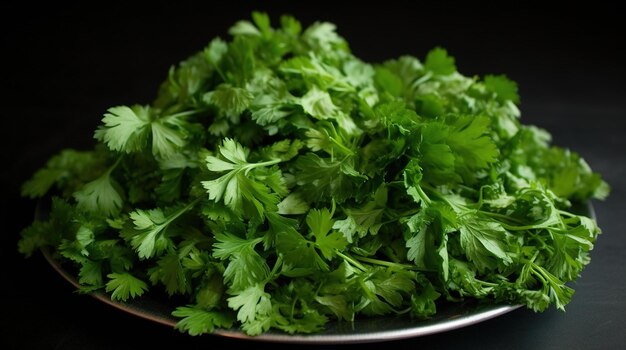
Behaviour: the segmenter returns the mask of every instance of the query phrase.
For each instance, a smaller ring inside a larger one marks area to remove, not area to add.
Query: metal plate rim
[[[449,331],[479,323],[505,314],[520,308],[523,305],[492,305],[479,312],[427,325],[419,325],[419,321],[415,327],[394,330],[386,330],[377,332],[354,334],[324,334],[292,335],[284,333],[266,333],[256,336],[249,336],[239,330],[217,329],[211,334],[230,338],[269,342],[312,344],[370,343],[404,339],[422,336]],[[114,301],[106,294],[102,292],[93,292],[88,294],[98,300],[119,310],[147,320],[173,328],[177,324],[174,320],[159,316],[145,309],[126,303]],[[81,287],[73,275],[61,266],[60,262],[54,258],[52,252],[46,248],[41,248],[43,256],[55,271],[76,288]]]

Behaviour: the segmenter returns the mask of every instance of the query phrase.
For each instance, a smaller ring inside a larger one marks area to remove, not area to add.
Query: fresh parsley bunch
[[[213,331],[217,327],[239,327],[254,336],[273,328],[290,333],[319,332],[330,319],[352,321],[359,316],[407,314],[419,320],[436,314],[437,304],[472,299],[523,304],[540,312],[552,304],[562,310],[574,293],[566,283],[577,278],[588,259],[599,229],[593,219],[570,212],[571,203],[606,197],[609,188],[576,153],[550,145],[550,136],[545,130],[520,124],[519,98],[516,84],[504,76],[466,77],[457,72],[454,59],[441,47],[430,51],[423,62],[408,55],[379,64],[367,64],[351,54],[347,42],[336,33],[333,23],[315,23],[303,31],[298,20],[284,15],[275,29],[266,14],[253,13],[253,21],[239,21],[230,30],[231,42],[215,39],[202,51],[171,69],[153,104],[110,107],[94,135],[100,143],[90,151],[65,150],[55,156],[23,186],[23,195],[37,199],[53,191],[49,219],[36,221],[22,232],[19,250],[28,256],[40,247],[52,247],[60,257],[76,264],[83,292],[105,289],[114,300],[127,301],[155,288],[187,299],[173,314],[181,318],[177,327],[194,335]]]

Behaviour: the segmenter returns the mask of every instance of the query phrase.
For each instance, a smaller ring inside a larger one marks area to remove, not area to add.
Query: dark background
[[[351,2],[296,2],[276,1],[251,4],[228,1],[220,8],[201,8],[183,1],[137,8],[105,2],[61,7],[0,5],[1,38],[0,103],[2,209],[0,284],[0,349],[128,349],[173,346],[184,349],[250,346],[256,344],[210,336],[192,338],[171,329],[119,312],[89,297],[73,294],[73,288],[58,276],[38,254],[27,261],[16,252],[19,231],[32,220],[34,201],[19,198],[19,186],[52,155],[67,147],[87,149],[93,145],[92,133],[108,106],[150,102],[170,66],[200,49],[215,36],[227,37],[227,28],[239,19],[248,18],[252,9],[267,10],[275,21],[281,13],[292,13],[306,25],[320,19],[336,23],[340,34],[348,40],[354,53],[368,61],[378,61],[408,53],[422,58],[431,47],[441,45],[456,57],[459,70],[465,74],[505,73],[520,84],[522,120],[551,130],[556,143],[579,152],[614,188],[608,201],[594,203],[603,232],[592,254],[592,262],[575,285],[576,293],[565,313],[551,310],[539,315],[523,309],[477,325],[437,335],[399,341],[381,345],[406,348],[610,349],[623,347],[626,342],[626,239],[624,235],[626,98],[624,20],[615,6],[593,1],[584,7],[511,4],[504,6],[499,2],[459,6],[446,2],[430,5],[384,1],[373,7]]]

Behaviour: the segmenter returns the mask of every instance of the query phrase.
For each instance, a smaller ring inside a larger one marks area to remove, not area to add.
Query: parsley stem
[[[414,265],[403,264],[387,261],[376,259],[359,256],[357,256],[354,258],[360,261],[382,266],[393,267],[411,270],[418,271],[424,271],[431,272],[435,270],[430,269],[421,269]]]
[[[437,190],[429,185],[420,183],[418,187],[422,194],[423,192],[425,197],[430,200],[430,198],[426,196],[425,192],[423,191],[426,190],[433,195],[438,198],[444,201],[449,205],[452,207],[454,207],[453,203],[452,203],[442,194]]]
[[[282,161],[280,160],[282,159],[274,159],[269,161],[258,163],[254,163],[255,166],[266,166],[276,164]]]
[[[217,72],[224,82],[228,81],[225,74],[222,71],[219,65],[218,64],[214,64],[213,66]]]
[[[412,87],[416,87],[424,83],[429,80],[432,76],[433,74],[430,72],[428,72],[414,82],[412,83]]]
[[[266,283],[268,282],[276,276],[280,267],[282,266],[282,256],[278,255],[278,256],[272,269],[272,270],[269,275],[265,282]]]
[[[274,159],[269,161],[257,163],[251,163],[241,166],[242,167],[235,171],[238,172],[243,170],[246,175],[253,169],[259,167],[267,166],[275,164],[281,162],[281,159]],[[233,174],[235,173],[234,171]]]
[[[422,210],[420,209],[411,209],[398,213],[397,215],[400,217],[410,216],[416,214]]]
[[[534,229],[538,228],[542,228],[541,226],[533,225],[525,225],[521,226],[509,225],[505,223],[501,222],[499,223],[506,229],[512,231],[522,231]]]
[[[354,155],[354,151],[348,148],[334,138],[332,137],[330,137],[331,142],[334,144],[342,151],[347,155],[350,156]]]
[[[169,115],[164,116],[163,118],[175,118],[187,116],[195,114],[202,112],[202,110],[191,110],[189,111],[185,111],[176,113]]]
[[[247,171],[257,167],[266,166],[276,164],[282,161],[280,160],[282,159],[273,159],[273,160],[257,163],[251,163],[247,164],[242,167],[243,168]]]
[[[419,186],[415,186],[416,190],[417,190],[418,194],[422,200],[426,205],[430,205],[432,202],[431,200],[426,194],[421,187],[421,186],[417,185]]]
[[[336,254],[348,262],[355,267],[356,267],[363,271],[367,271],[367,268],[365,267],[359,262],[353,258],[338,251],[336,251]]]
[[[202,198],[200,197],[194,200],[190,203],[176,212],[170,216],[169,215],[168,219],[161,225],[164,226],[168,225],[179,217],[183,214],[188,211],[196,205]]]
[[[478,210],[478,212],[486,215],[492,217],[506,220],[520,224],[523,222],[515,218],[505,215],[497,213],[490,212],[481,210]]]
[[[567,216],[573,218],[575,218],[579,216],[570,212],[561,210],[557,210],[557,212],[563,216]]]
[[[117,167],[120,163],[123,157],[124,156],[120,156],[111,167],[108,168],[104,175],[107,176],[109,176]]]

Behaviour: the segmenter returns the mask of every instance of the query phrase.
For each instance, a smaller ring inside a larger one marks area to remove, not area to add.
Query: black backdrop
[[[498,1],[460,6],[442,1],[437,5],[388,1],[369,6],[357,2],[281,1],[249,3],[228,1],[219,8],[215,5],[199,6],[179,1],[133,8],[108,2],[61,6],[1,5],[1,62],[0,81],[2,208],[0,284],[0,349],[125,349],[160,346],[187,348],[255,345],[251,343],[208,336],[193,338],[112,309],[88,297],[78,295],[37,255],[27,261],[16,252],[17,233],[31,221],[35,202],[19,198],[19,186],[53,154],[65,147],[88,148],[93,144],[92,133],[108,106],[150,102],[170,66],[203,47],[214,36],[227,37],[227,28],[239,19],[247,18],[253,9],[268,11],[275,20],[281,13],[292,13],[306,25],[316,20],[334,21],[356,55],[371,62],[406,54],[423,57],[430,48],[440,44],[456,57],[459,70],[465,74],[505,73],[520,84],[523,121],[550,129],[557,143],[580,152],[613,185],[613,194],[607,202],[595,203],[603,233],[592,255],[593,261],[575,287],[577,292],[566,313],[551,310],[539,315],[523,309],[481,324],[442,334],[395,342],[383,346],[454,348],[621,348],[626,341],[626,282],[623,225],[625,176],[626,84],[624,25],[617,7],[596,2],[580,7],[571,5],[554,8],[516,3],[504,6]]]

